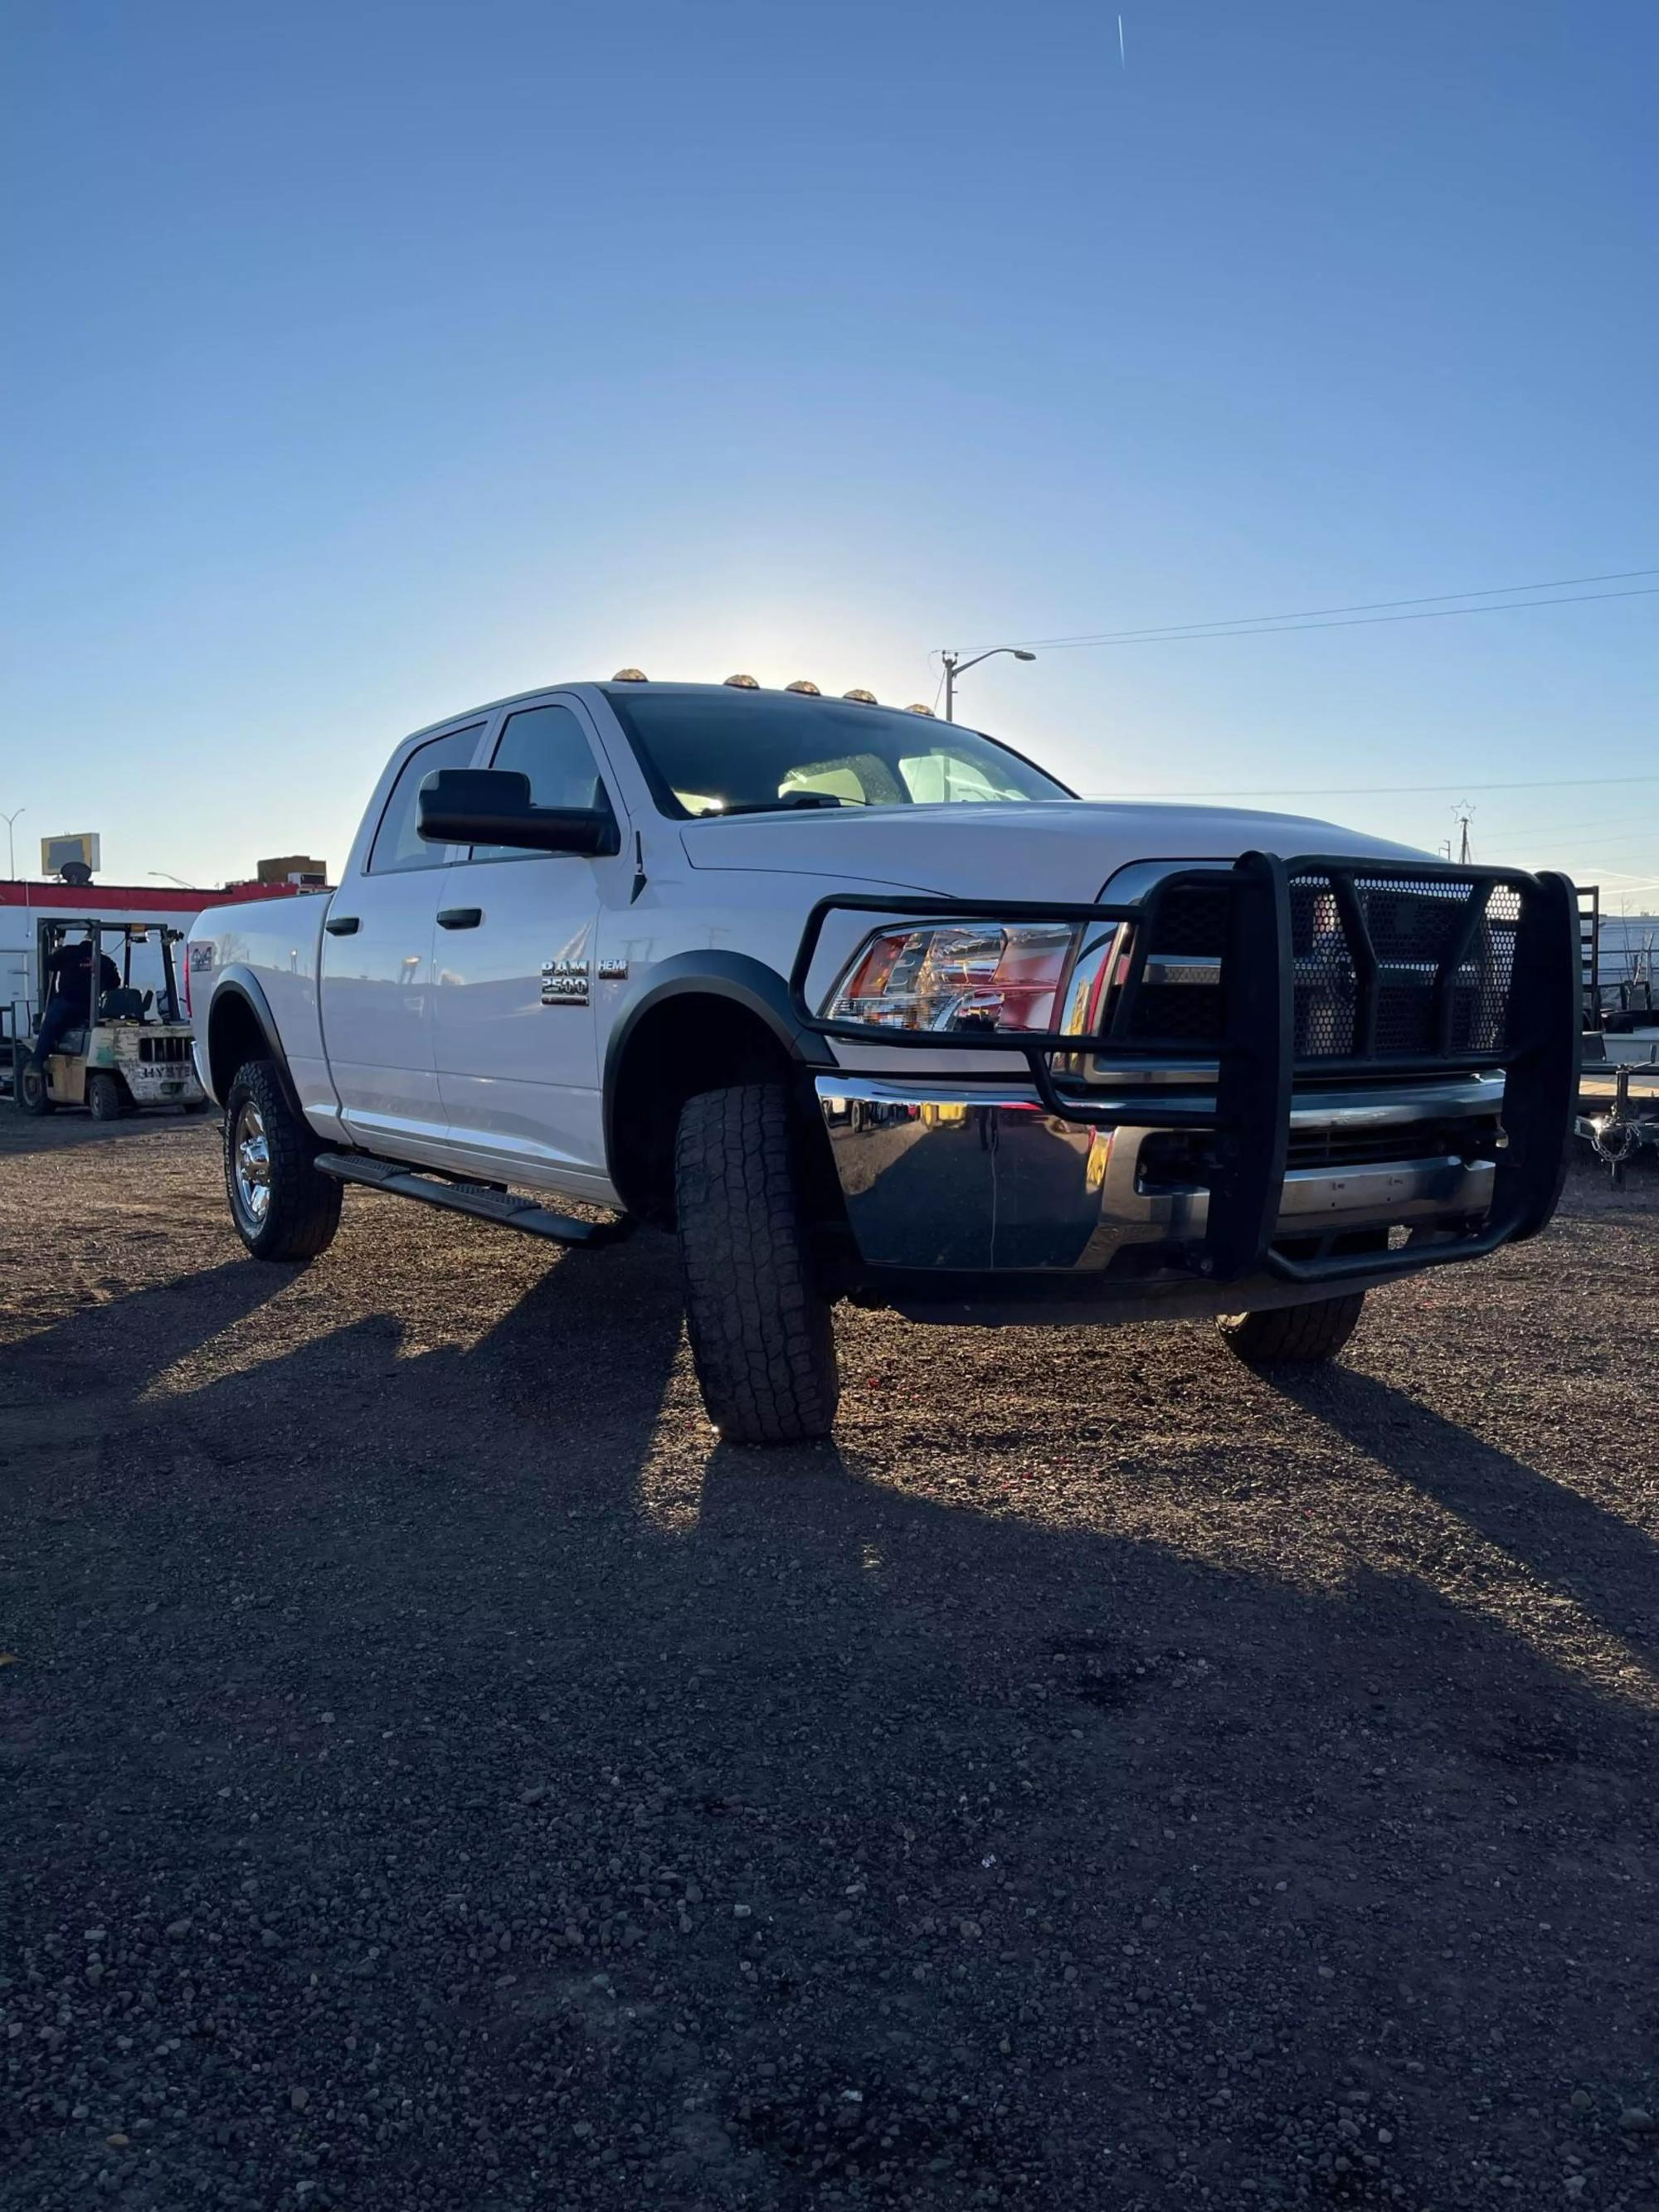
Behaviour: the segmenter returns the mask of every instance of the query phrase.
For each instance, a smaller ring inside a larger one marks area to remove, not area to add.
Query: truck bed
[[[338,1111],[323,1044],[319,999],[319,978],[323,926],[334,894],[315,891],[282,900],[207,908],[195,920],[184,952],[200,1072],[210,1091],[206,1047],[212,997],[229,977],[240,975],[257,984],[274,1020],[302,1108],[331,1119]]]

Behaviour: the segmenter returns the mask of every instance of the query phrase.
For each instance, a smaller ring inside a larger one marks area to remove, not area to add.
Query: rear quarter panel
[[[185,951],[198,1073],[211,1093],[208,1049],[213,1008],[220,993],[248,978],[257,985],[269,1008],[301,1107],[318,1133],[329,1135],[337,1129],[338,1102],[331,1082],[322,1042],[318,986],[322,930],[332,893],[319,892],[204,910],[191,927]]]

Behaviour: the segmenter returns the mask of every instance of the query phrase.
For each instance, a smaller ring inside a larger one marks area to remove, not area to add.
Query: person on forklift
[[[44,1069],[47,1056],[58,1049],[62,1037],[70,1030],[92,1024],[97,1012],[92,988],[94,945],[88,938],[60,946],[49,960],[50,990],[30,1060],[34,1068]],[[114,961],[100,951],[97,961],[98,994],[120,988],[122,976]]]

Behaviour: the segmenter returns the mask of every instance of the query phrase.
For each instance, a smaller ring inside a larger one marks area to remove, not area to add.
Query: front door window
[[[586,810],[608,806],[608,800],[582,726],[571,708],[555,703],[519,710],[507,719],[491,766],[526,775],[530,779],[532,802],[540,807]],[[474,860],[524,857],[517,848],[480,845],[471,849]]]

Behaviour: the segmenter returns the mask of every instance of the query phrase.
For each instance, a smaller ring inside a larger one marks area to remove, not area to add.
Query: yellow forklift
[[[41,1006],[11,1039],[13,1103],[25,1115],[41,1116],[61,1106],[85,1107],[95,1120],[109,1121],[143,1107],[167,1106],[189,1112],[199,1110],[208,1103],[193,1066],[191,1028],[180,1016],[173,949],[184,933],[166,927],[56,916],[40,920],[36,969]],[[86,993],[84,1013],[71,1026],[58,1025],[40,1068],[31,1060],[50,995],[49,980],[58,973],[64,956],[83,944],[88,947],[84,975],[73,977],[68,988]],[[135,988],[132,977],[134,948],[149,945],[159,941],[161,988]],[[106,965],[119,980],[112,984]]]

